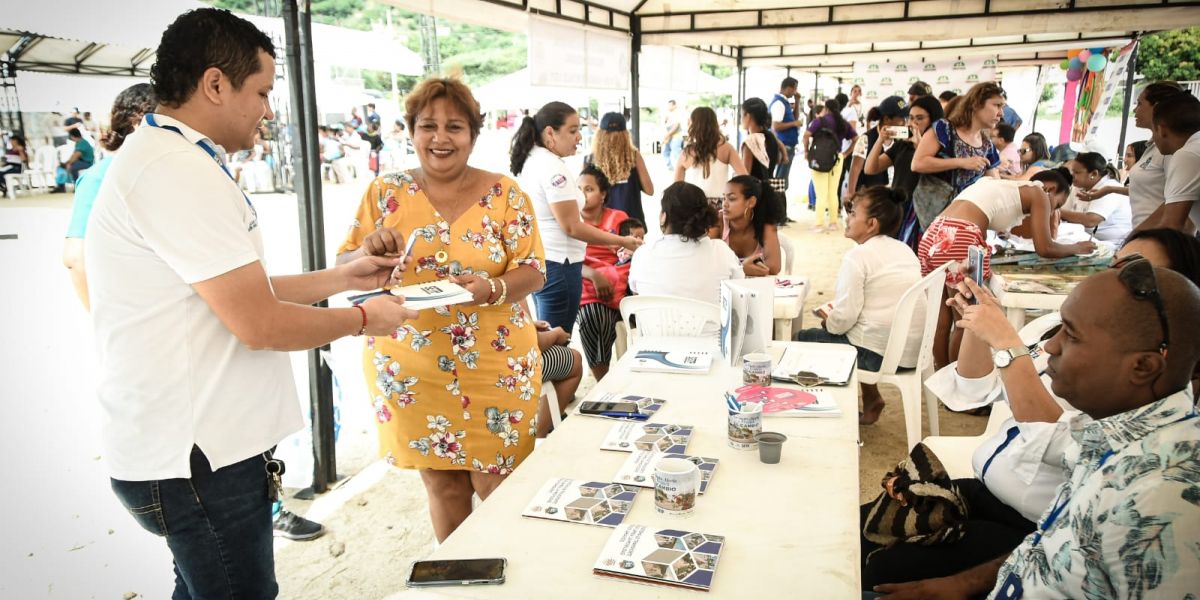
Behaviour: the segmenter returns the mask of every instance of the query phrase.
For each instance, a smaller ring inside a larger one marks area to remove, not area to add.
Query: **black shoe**
[[[289,511],[281,509],[279,516],[275,520],[273,526],[275,537],[282,537],[296,541],[308,541],[319,537],[325,533],[325,529],[323,525],[299,516]]]
[[[65,185],[58,185],[49,193],[66,193]]]

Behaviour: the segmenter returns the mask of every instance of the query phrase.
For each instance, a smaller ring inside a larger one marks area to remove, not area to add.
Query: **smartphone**
[[[621,413],[639,413],[639,406],[634,402],[609,402],[588,401],[580,403],[579,413],[586,414]]]
[[[984,285],[984,249],[977,246],[968,246],[968,276],[972,278],[977,285],[982,288]],[[972,295],[971,304],[977,304],[978,299]]]
[[[506,558],[485,558],[479,559],[431,560],[414,561],[407,583],[408,587],[418,587],[456,585],[502,584],[505,580]]]
[[[900,125],[902,126],[889,126],[885,127],[890,131],[893,139],[905,139],[909,138],[910,134],[909,128],[906,126]]]

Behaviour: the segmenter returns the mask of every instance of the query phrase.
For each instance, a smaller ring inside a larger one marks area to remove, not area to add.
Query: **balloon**
[[[1068,70],[1072,69],[1077,70],[1082,69],[1084,64],[1078,57],[1068,60]]]
[[[1076,49],[1071,49],[1073,50],[1068,50],[1067,54],[1067,58],[1069,59],[1076,58],[1080,52],[1080,50]]]
[[[1079,68],[1072,68],[1067,71],[1066,76],[1067,81],[1076,81],[1080,80],[1083,76],[1083,71]]]
[[[1065,59],[1060,63],[1060,68],[1064,71],[1068,70],[1070,67],[1070,61],[1069,59]]]
[[[1092,55],[1101,54],[1103,54],[1105,50],[1104,48],[1091,48],[1090,51]]]
[[[1106,57],[1101,54],[1094,54],[1087,60],[1087,67],[1089,71],[1095,72],[1099,72],[1103,71],[1108,62]]]
[[[1091,55],[1090,50],[1085,49],[1080,51],[1077,57],[1080,62],[1086,64],[1086,62]]]

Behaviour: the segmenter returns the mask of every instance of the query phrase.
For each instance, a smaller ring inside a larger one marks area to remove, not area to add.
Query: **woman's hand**
[[[593,271],[590,280],[595,288],[597,295],[599,299],[606,302],[611,299],[614,291],[611,281],[600,271]]]
[[[537,332],[543,332],[550,331],[551,327],[549,322],[544,320],[538,320],[533,322],[533,323]]]
[[[643,245],[644,241],[640,238],[632,236],[623,236],[621,246],[630,252],[635,252],[639,247]]]
[[[387,227],[383,227],[375,230],[364,239],[361,249],[366,256],[387,256],[398,255],[405,251],[404,245],[405,241],[401,234],[395,230]]]
[[[403,304],[405,300],[402,296],[393,296],[389,294],[369,298],[360,305],[365,312],[366,324],[365,335],[378,336],[387,336],[392,334],[408,320],[416,319],[419,315],[415,310],[403,308]]]
[[[492,287],[486,279],[472,274],[460,274],[462,275],[450,276],[450,281],[465,288],[472,294],[474,304],[479,305],[483,305],[488,304],[492,294]],[[501,284],[497,281],[494,286],[498,294],[502,292]]]
[[[958,168],[971,171],[985,171],[990,165],[987,159],[981,156],[971,156],[957,159]]]
[[[762,277],[770,274],[769,269],[765,263],[764,257],[760,254],[748,259],[742,264],[744,274],[748,277]]]
[[[404,272],[411,261],[409,258],[377,256],[367,255],[335,267],[344,279],[343,290],[374,290],[393,285],[398,282],[400,274]]]

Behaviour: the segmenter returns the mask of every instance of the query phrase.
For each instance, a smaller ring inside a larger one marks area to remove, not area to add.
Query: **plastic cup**
[[[765,353],[752,353],[743,356],[743,383],[748,384],[764,386],[769,386],[771,382],[772,359],[770,355]]]
[[[782,445],[787,439],[786,435],[776,432],[761,432],[756,437],[759,449],[760,461],[766,464],[777,464],[780,460]]]
[[[728,445],[733,448],[741,450],[754,450],[758,445],[756,437],[762,430],[762,405],[757,402],[747,402],[741,406],[741,410],[736,412],[731,409],[728,412]]]

